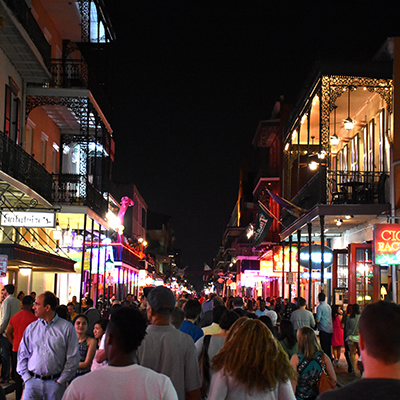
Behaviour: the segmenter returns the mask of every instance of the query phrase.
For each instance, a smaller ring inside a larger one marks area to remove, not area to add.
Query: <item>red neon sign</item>
[[[380,224],[374,226],[374,239],[373,243],[374,257],[374,263],[380,265],[396,265],[400,264],[400,225],[396,224]]]

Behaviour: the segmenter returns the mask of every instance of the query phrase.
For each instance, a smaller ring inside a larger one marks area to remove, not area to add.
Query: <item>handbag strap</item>
[[[355,335],[355,331],[356,331],[358,327],[359,317],[361,316],[357,315],[355,317],[356,321],[354,326],[353,331],[351,335]]]

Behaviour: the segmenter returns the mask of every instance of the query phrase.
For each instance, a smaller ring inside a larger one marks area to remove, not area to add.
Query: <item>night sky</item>
[[[400,23],[393,8],[394,2],[379,2],[373,9],[370,2],[347,1],[343,2],[247,1],[194,1],[108,0],[106,4],[117,38],[114,48],[114,115],[112,123],[116,145],[115,175],[120,182],[134,182],[151,211],[172,215],[177,247],[182,250],[183,264],[192,269],[202,269],[205,262],[211,266],[221,242],[222,235],[237,199],[240,163],[243,157],[251,153],[253,137],[260,120],[269,119],[276,100],[282,95],[295,104],[303,85],[317,60],[370,60],[387,37],[398,35]]]

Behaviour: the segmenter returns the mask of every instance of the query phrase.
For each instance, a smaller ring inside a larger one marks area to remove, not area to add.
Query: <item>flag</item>
[[[257,247],[262,243],[268,232],[272,224],[273,220],[273,219],[259,203],[258,208],[256,227],[254,238],[254,246]]]
[[[289,212],[293,215],[298,218],[302,216],[307,210],[304,209],[297,206],[293,204],[287,200],[272,192],[267,189],[267,191],[274,201],[283,207]]]

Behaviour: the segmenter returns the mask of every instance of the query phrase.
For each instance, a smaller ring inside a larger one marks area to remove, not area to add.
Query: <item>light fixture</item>
[[[341,219],[337,220],[336,219],[336,224],[337,226],[341,226],[343,222],[343,220]]]
[[[335,146],[339,144],[340,140],[336,133],[336,112],[337,106],[334,106],[334,132],[333,137],[332,135],[330,139],[331,145]]]
[[[354,216],[352,215],[346,215],[346,217],[344,218],[349,219],[354,218]]]
[[[31,274],[32,268],[28,267],[19,267],[19,271],[22,276],[29,276]]]
[[[355,122],[351,117],[350,114],[350,93],[352,89],[351,85],[348,89],[348,116],[346,120],[344,120],[344,126],[347,131],[351,130],[354,128]]]
[[[316,170],[318,166],[317,162],[315,161],[311,161],[309,164],[309,168],[312,170]]]
[[[58,243],[61,240],[62,236],[62,230],[59,224],[59,222],[57,218],[55,228],[53,230],[53,236],[54,240]]]
[[[327,154],[325,150],[320,150],[322,151],[317,154],[318,158],[319,159],[323,160],[323,158],[324,160]]]
[[[79,223],[78,226],[77,233],[74,239],[74,246],[75,248],[79,248],[82,247],[84,238],[82,234],[80,234],[79,229]]]
[[[72,232],[70,228],[69,220],[68,218],[68,223],[66,231],[65,230],[64,235],[63,242],[65,246],[70,246],[72,243]]]

